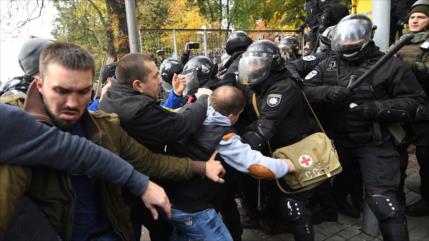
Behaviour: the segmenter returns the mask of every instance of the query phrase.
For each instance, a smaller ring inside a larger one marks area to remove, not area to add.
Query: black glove
[[[249,144],[250,146],[253,150],[262,151],[265,144],[265,142],[263,138],[259,133],[253,131],[249,131],[241,135],[241,136],[243,143]]]
[[[358,115],[363,119],[374,119],[377,115],[379,111],[378,107],[377,106],[374,102],[366,102],[362,104],[352,108],[350,108],[350,111]]]
[[[329,89],[328,95],[328,99],[334,102],[341,102],[347,99],[352,93],[348,88],[340,86],[330,86]]]
[[[415,121],[428,120],[429,120],[429,108],[427,106],[423,105],[419,105],[416,112],[415,117]]]

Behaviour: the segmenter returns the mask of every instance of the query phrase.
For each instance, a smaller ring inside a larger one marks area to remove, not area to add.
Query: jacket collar
[[[50,116],[48,115],[44,105],[42,96],[36,87],[35,81],[33,81],[29,88],[27,92],[27,97],[25,101],[23,109],[37,120],[46,124],[53,126],[54,124]],[[86,137],[90,140],[96,142],[101,141],[102,133],[92,117],[86,109],[82,117],[81,116],[82,125],[84,129]]]
[[[155,100],[154,98],[147,95],[143,93],[141,93],[132,88],[131,86],[118,83],[118,80],[114,79],[112,80],[112,84],[108,91],[109,92],[113,92],[117,95],[122,97],[139,96],[142,98],[150,99],[151,101],[155,102],[159,102],[159,100]],[[109,94],[105,95],[108,96],[109,96]],[[104,97],[107,99],[109,98]]]

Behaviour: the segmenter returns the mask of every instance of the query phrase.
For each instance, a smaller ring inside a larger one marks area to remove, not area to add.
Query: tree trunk
[[[117,50],[116,53],[116,57],[119,58],[126,54],[130,52],[127,24],[126,17],[125,2],[122,0],[106,0],[107,8],[107,9],[111,11],[109,15],[112,19],[116,18],[116,26],[118,34],[117,39],[116,37],[115,45]]]

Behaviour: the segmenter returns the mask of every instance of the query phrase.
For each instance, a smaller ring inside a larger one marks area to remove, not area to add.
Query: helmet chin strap
[[[373,41],[369,41],[369,42],[364,44],[361,48],[351,53],[343,53],[341,54],[343,58],[349,61],[353,61],[361,59],[364,55],[365,56],[367,51],[366,51],[368,44],[372,42]]]
[[[354,52],[349,54],[343,53],[343,55],[342,53],[343,57],[348,58],[350,58],[356,55],[361,51],[359,50],[358,50]]]

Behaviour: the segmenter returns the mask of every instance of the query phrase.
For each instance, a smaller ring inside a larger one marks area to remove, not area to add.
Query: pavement
[[[354,219],[340,214],[337,222],[325,222],[314,226],[315,234],[315,241],[381,241],[382,239],[380,235],[376,237],[369,236],[362,232],[361,227],[362,219]],[[407,177],[405,185],[406,199],[407,204],[413,203],[420,198],[420,194],[416,192],[418,190],[420,181],[419,174],[419,168],[414,154],[410,154],[409,165],[407,171]],[[408,227],[411,241],[429,241],[429,217],[422,217],[418,218],[414,217],[407,217],[408,223]],[[292,233],[285,233],[273,235],[264,233],[262,230],[249,229],[245,229],[242,238],[243,241],[293,241],[294,239]],[[146,228],[142,232],[142,236],[141,241],[146,241],[150,240]]]
[[[315,234],[315,241],[375,241],[382,240],[381,236],[375,237],[367,235],[361,231],[361,219],[353,219],[340,214],[337,222],[325,222],[314,226]],[[406,199],[407,204],[413,203],[420,198],[420,194],[410,190],[418,190],[420,181],[417,162],[414,155],[410,153],[409,164],[407,171],[407,177],[405,185]],[[414,217],[407,217],[409,233],[411,241],[429,241],[429,217],[422,217],[418,218]],[[289,233],[273,235],[269,235],[260,230],[255,230],[245,229],[243,236],[243,241],[294,241],[293,235]]]

